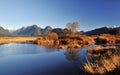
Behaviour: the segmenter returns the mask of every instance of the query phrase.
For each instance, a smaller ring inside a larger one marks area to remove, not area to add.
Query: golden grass
[[[86,71],[93,74],[104,74],[108,72],[110,72],[120,67],[120,56],[116,54],[112,56],[109,57],[111,58],[107,58],[103,57],[99,60],[95,60],[92,64],[92,62],[85,63],[84,66],[85,71]]]
[[[120,36],[116,35],[104,34],[100,34],[102,35],[90,36],[95,40],[96,44],[103,45],[120,45]]]
[[[0,37],[0,44],[9,43],[21,43],[28,42],[35,41],[37,37]]]

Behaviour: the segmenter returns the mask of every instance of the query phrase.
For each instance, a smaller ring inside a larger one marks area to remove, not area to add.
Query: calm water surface
[[[0,45],[0,75],[80,75],[81,71],[80,67],[81,63],[85,57],[86,53],[86,48],[84,48],[80,50],[61,50],[49,48],[46,48],[42,46],[38,46],[33,44],[3,44],[5,45]]]

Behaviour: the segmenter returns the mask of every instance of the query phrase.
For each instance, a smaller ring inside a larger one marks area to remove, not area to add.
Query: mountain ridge
[[[67,28],[61,29],[63,28],[52,28],[51,26],[47,26],[44,28],[42,28],[34,24],[34,25],[29,26],[25,27],[22,27],[16,30],[12,31],[12,32],[8,30],[3,28],[3,27],[0,26],[0,36],[38,36],[45,35],[50,32],[54,32],[58,34],[59,36],[59,34],[63,34],[63,35],[67,33],[70,33],[68,29]],[[111,27],[104,27],[106,26],[98,28],[88,31],[84,32],[85,31],[80,31],[79,34],[82,33],[82,34],[90,36],[93,35],[108,34],[116,35],[120,35],[120,27],[113,27],[115,28]]]
[[[23,27],[14,31],[13,34],[13,35],[22,36],[35,36],[44,35],[51,31],[52,29],[52,27],[48,26],[46,26],[43,30],[42,28],[37,26],[38,25],[30,25],[32,26]]]
[[[106,34],[119,35],[120,35],[120,27],[114,27],[116,28],[108,27],[104,27],[106,26],[99,28],[97,28],[83,33],[86,35],[90,35],[88,36],[93,35],[95,35]]]

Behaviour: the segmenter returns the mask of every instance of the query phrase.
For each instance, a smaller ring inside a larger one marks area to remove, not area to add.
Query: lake
[[[81,62],[85,62],[84,61],[86,55],[86,52],[87,48],[85,48],[78,50],[62,50],[50,48],[42,47],[44,46],[39,46],[32,44],[20,44],[13,43],[9,44],[6,44],[0,45],[0,75],[78,75],[82,74],[81,67]]]

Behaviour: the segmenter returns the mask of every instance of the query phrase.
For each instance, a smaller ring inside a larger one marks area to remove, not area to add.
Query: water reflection
[[[42,46],[38,46],[33,44],[20,44],[10,43],[12,44],[8,44],[0,45],[0,56],[4,56],[15,55],[30,54],[36,54],[50,52],[57,51],[57,49],[49,49]]]
[[[87,48],[93,48],[94,46],[87,47],[82,49],[74,49],[68,50],[56,49],[51,47],[47,47],[39,46],[32,44],[3,44],[5,45],[0,45],[0,75],[81,75],[81,74],[80,66],[84,64],[80,64],[83,63],[85,61],[86,53]],[[12,70],[11,68],[12,66]]]
[[[42,46],[38,46],[33,44],[5,44],[0,46],[0,56],[3,56],[0,59],[0,75],[80,75],[80,71],[79,62],[76,63],[77,59],[78,61],[80,51],[78,50],[61,50],[50,48],[46,48]],[[71,61],[68,61],[69,60]]]
[[[66,59],[68,59],[70,61],[74,61],[78,60],[79,56],[78,54],[79,50],[68,50],[64,53],[66,57]]]
[[[38,54],[45,53],[54,52],[58,52],[58,51],[63,53],[65,56],[67,60],[72,61],[76,61],[81,57],[79,56],[86,53],[82,53],[80,49],[76,49],[66,50],[58,49],[50,47],[39,46],[32,44],[20,44],[10,43],[12,44],[8,44],[0,45],[0,56],[2,57],[3,56],[16,55],[31,54]]]

